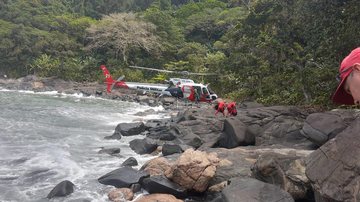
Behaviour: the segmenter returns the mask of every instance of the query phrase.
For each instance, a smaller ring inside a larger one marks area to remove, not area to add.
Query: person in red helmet
[[[216,111],[215,114],[216,116],[220,111],[225,117],[225,111],[224,113],[226,106],[226,105],[224,101],[219,101],[215,106]]]
[[[339,74],[337,76],[337,80],[340,82],[335,92],[332,97],[333,102],[339,104],[354,105],[360,105],[360,46],[352,51],[349,55],[345,57],[341,63],[339,70]]]
[[[227,105],[227,109],[228,113],[227,115],[232,116],[236,116],[237,114],[236,106],[236,102],[231,102]]]

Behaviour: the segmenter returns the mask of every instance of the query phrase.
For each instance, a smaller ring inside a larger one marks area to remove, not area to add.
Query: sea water
[[[47,201],[46,196],[57,184],[64,180],[69,180],[75,184],[75,192],[68,196],[53,199],[49,201],[108,201],[107,194],[113,187],[100,184],[97,179],[103,175],[120,167],[121,163],[129,157],[135,157],[141,165],[153,156],[140,156],[133,152],[128,146],[131,139],[144,138],[139,136],[125,137],[119,140],[104,140],[105,136],[112,135],[117,124],[124,122],[131,122],[139,119],[144,120],[152,118],[163,118],[159,115],[146,117],[139,117],[134,114],[151,108],[134,103],[117,101],[79,95],[68,95],[51,92],[36,93],[29,91],[16,91],[0,90],[0,201]],[[120,156],[112,156],[98,153],[101,148],[121,148]],[[161,108],[152,108],[156,110],[161,110]]]

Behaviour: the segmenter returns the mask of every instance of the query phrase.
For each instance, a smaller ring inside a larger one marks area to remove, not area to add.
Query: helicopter
[[[105,82],[107,86],[107,92],[110,94],[114,87],[116,87],[136,90],[143,92],[148,92],[158,94],[161,96],[165,95],[188,100],[194,102],[211,102],[219,97],[215,93],[208,88],[208,86],[200,83],[195,83],[192,79],[176,78],[169,78],[168,85],[164,84],[143,83],[135,82],[128,82],[124,81],[124,76],[119,77],[117,80],[114,80],[105,65],[101,65],[100,67],[105,77]],[[156,69],[143,67],[133,66],[129,66],[133,68],[144,69],[159,71]],[[184,74],[200,75],[204,75],[207,73],[194,73],[188,72]],[[158,70],[164,72],[174,72],[169,70]]]

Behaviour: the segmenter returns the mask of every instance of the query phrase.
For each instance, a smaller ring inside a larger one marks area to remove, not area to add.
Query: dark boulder
[[[334,138],[328,141],[317,150],[310,154],[306,159],[306,174],[310,181],[314,190],[316,201],[358,201],[360,197],[359,187],[360,177],[360,140],[359,136],[360,132],[360,119],[358,118],[349,126]]]
[[[306,119],[303,127],[301,131],[301,134],[308,138],[311,141],[320,146],[322,145],[330,139],[334,138],[338,134],[342,131],[354,120],[356,116],[354,111],[348,110],[335,110],[337,111],[332,111],[321,113],[314,113],[309,115]]]
[[[174,131],[168,126],[159,126],[161,127],[152,128],[148,130],[149,132],[146,136],[153,139],[157,139],[167,141],[171,141],[177,138],[176,137],[174,134]]]
[[[164,144],[162,147],[162,152],[163,156],[166,156],[177,153],[181,153],[183,152],[182,148],[178,145]]]
[[[137,139],[130,141],[130,148],[138,154],[149,154],[156,150],[156,149],[158,146],[158,144],[154,141],[148,138],[143,138],[145,139]]]
[[[137,166],[138,164],[137,160],[133,157],[130,157],[124,161],[121,165],[122,166],[131,166],[129,167],[133,166]]]
[[[169,180],[165,177],[161,175],[155,175],[148,178],[144,178],[141,183],[143,188],[149,192],[150,194],[155,193],[164,193],[173,195],[177,197],[178,198],[182,198],[186,197],[186,189],[183,188],[177,184]]]
[[[54,197],[63,197],[68,195],[74,192],[74,186],[75,186],[71,181],[65,180],[56,185],[50,192],[47,196],[48,199],[50,199]]]
[[[130,188],[131,185],[137,183],[143,178],[149,176],[146,172],[136,170],[130,167],[123,167],[118,169],[117,169],[106,174],[98,179],[98,180],[101,184],[110,185],[114,186],[118,188]]]
[[[137,135],[145,131],[145,126],[143,122],[136,122],[132,123],[122,123],[118,124],[113,135],[118,134],[120,134],[124,136],[128,136]]]
[[[111,155],[115,155],[120,153],[120,148],[104,148],[102,149],[97,153],[101,154],[105,153]]]
[[[255,136],[252,132],[248,130],[247,126],[239,120],[234,118],[229,118],[224,120],[223,133],[220,137],[218,141],[217,146],[227,148],[234,148],[239,146],[243,146],[254,145],[255,143]]]
[[[248,201],[255,202],[295,202],[291,195],[277,186],[271,184],[265,183],[255,179],[249,178],[232,178],[229,185],[222,191],[223,199],[227,202],[250,202]]]

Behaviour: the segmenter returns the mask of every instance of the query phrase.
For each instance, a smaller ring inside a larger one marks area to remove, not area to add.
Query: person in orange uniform
[[[232,116],[236,116],[237,114],[236,106],[236,102],[230,102],[227,106],[227,111],[228,111],[227,115]]]
[[[224,113],[226,105],[224,101],[219,101],[215,106],[216,111],[215,114],[216,116],[220,111],[225,117],[225,111]]]

